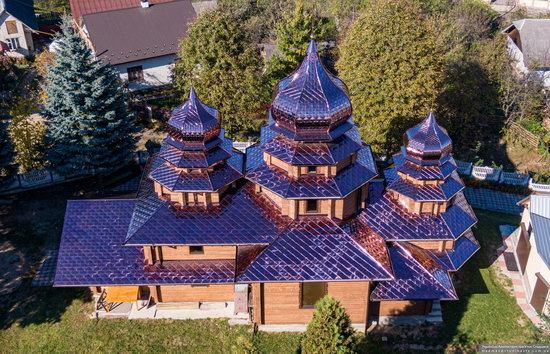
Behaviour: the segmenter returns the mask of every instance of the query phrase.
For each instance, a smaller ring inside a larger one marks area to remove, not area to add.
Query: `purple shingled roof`
[[[301,135],[307,135],[312,126],[301,126],[305,123],[314,123],[314,126],[326,131],[343,122],[351,115],[351,103],[346,91],[345,86],[342,81],[328,72],[319,58],[315,42],[311,41],[304,60],[299,68],[293,73],[279,82],[276,96],[272,104],[271,112],[276,121],[296,134],[295,138],[299,140]]]
[[[216,109],[203,103],[197,96],[193,87],[191,87],[188,100],[183,104],[173,110],[171,117],[168,122],[169,127],[173,128],[185,135],[204,135],[208,132],[214,129],[220,129],[219,114]]]
[[[398,176],[388,185],[387,189],[408,197],[415,201],[447,201],[459,192],[464,189],[464,185],[457,173],[455,171],[451,176],[440,185],[427,185],[423,186],[409,182]]]
[[[453,249],[442,252],[431,251],[431,254],[438,259],[441,263],[445,264],[448,270],[453,271],[459,270],[466,262],[469,259],[480,249],[480,244],[475,238],[471,230],[469,230],[455,242]]]
[[[202,245],[267,244],[273,241],[286,226],[290,223],[290,219],[280,216],[271,204],[267,204],[264,200],[256,196],[251,186],[245,186],[232,195],[226,195],[218,207],[189,207],[183,208],[174,206],[168,201],[161,199],[151,190],[148,195],[142,196],[136,203],[125,242],[126,245]]]
[[[129,225],[135,200],[77,200],[68,202],[54,281],[54,286],[92,286],[115,285],[145,285],[211,283],[231,283],[235,281],[234,260],[164,262],[163,265],[145,266],[141,248],[122,246]]]
[[[372,157],[372,153],[369,146],[364,145],[358,153],[356,162],[339,171],[338,175],[334,177],[328,177],[320,175],[308,175],[297,178],[292,178],[288,176],[288,172],[274,166],[268,166],[264,161],[255,161],[258,165],[247,173],[247,178],[255,183],[260,185],[283,197],[291,199],[300,198],[342,198],[366,183],[377,175],[375,163]]]
[[[394,243],[389,249],[390,256],[392,263],[395,279],[394,281],[387,281],[378,283],[371,294],[372,301],[395,300],[456,300],[457,296],[453,285],[449,275],[446,269],[441,263],[430,256],[428,252],[406,242],[404,243]]]
[[[341,228],[328,218],[302,218],[293,223],[286,232],[265,249],[251,265],[238,278],[238,282],[249,282],[264,281],[268,282],[287,281],[357,280],[388,280],[392,278],[391,272],[348,234]],[[385,248],[385,244],[380,246]]]
[[[431,113],[419,124],[407,130],[405,137],[405,144],[407,148],[407,152],[412,155],[421,158],[428,158],[439,157],[449,152],[452,147],[452,142],[445,129],[439,126],[435,120],[433,112],[429,112]]]
[[[424,240],[455,240],[474,225],[478,221],[473,217],[459,205],[452,205],[443,213],[439,215],[419,215],[409,212],[396,201],[392,200],[388,193],[383,191],[383,185],[380,183],[374,183],[370,186],[369,195],[369,199],[366,207],[361,213],[359,218],[387,241]]]

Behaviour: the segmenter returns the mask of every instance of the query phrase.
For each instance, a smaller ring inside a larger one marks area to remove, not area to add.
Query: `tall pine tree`
[[[72,27],[70,18],[65,18],[58,39],[60,44],[56,54],[56,60],[49,70],[46,78],[45,89],[47,96],[44,113],[47,120],[47,141],[49,146],[48,159],[54,169],[60,174],[69,175],[85,170],[93,169],[97,173],[106,173],[126,163],[136,143],[132,135],[134,128],[134,119],[126,110],[124,93],[117,72],[109,65],[105,65],[100,61],[95,59],[92,53]]]
[[[296,0],[294,10],[290,13],[286,14],[285,19],[279,23],[276,29],[277,40],[276,38],[277,51],[270,60],[267,67],[267,73],[271,86],[274,86],[278,81],[292,73],[297,68],[304,57],[308,44],[312,38],[318,41],[323,41],[335,39],[336,35],[336,27],[334,21],[319,16],[313,4],[304,2],[303,0]]]

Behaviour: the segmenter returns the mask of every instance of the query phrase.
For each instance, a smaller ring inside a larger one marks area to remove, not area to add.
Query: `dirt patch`
[[[24,260],[25,258],[23,253],[19,251],[8,241],[5,241],[0,244],[0,296],[11,294],[22,284],[22,277],[25,272],[29,270]]]
[[[511,161],[518,171],[523,172],[527,172],[529,171],[536,172],[548,169],[549,165],[547,160],[543,158],[537,150],[530,147],[525,147],[520,144],[516,144],[508,143],[506,146],[506,152],[507,158]]]

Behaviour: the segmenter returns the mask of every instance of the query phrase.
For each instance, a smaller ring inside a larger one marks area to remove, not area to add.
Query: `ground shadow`
[[[0,279],[0,329],[5,329],[16,323],[23,326],[34,324],[58,322],[74,300],[86,302],[92,301],[88,289],[40,287],[33,286],[32,282],[37,270],[48,251],[58,249],[63,223],[67,200],[102,196],[112,196],[111,176],[103,178],[90,178],[1,197],[0,210],[0,254],[4,250],[10,250],[10,261],[0,265],[0,273],[10,279]],[[116,183],[125,183],[128,178],[135,178],[131,173],[126,180],[116,177]]]

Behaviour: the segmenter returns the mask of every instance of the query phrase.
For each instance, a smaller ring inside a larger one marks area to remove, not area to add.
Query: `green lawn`
[[[230,327],[222,320],[190,321],[178,321],[162,320],[153,321],[95,320],[87,318],[91,311],[91,303],[86,291],[71,289],[43,289],[30,287],[31,276],[27,275],[19,289],[8,298],[0,299],[0,352],[11,353],[64,352],[149,352],[223,353],[242,352],[236,349],[252,338],[251,326]],[[489,268],[492,255],[500,243],[498,224],[518,222],[518,218],[494,213],[477,211],[480,221],[474,232],[482,245],[482,251],[472,258],[459,274],[458,290],[461,300],[447,303],[443,306],[445,325],[438,334],[429,338],[391,338],[385,343],[365,343],[371,353],[388,348],[388,343],[406,342],[458,347],[471,351],[477,343],[514,343],[540,341],[539,333],[528,322],[513,299],[496,280],[496,276]],[[24,196],[11,207],[10,218],[1,224],[1,237],[10,241],[27,254],[31,261],[35,261],[42,245],[57,242],[64,208],[64,200],[73,196],[54,191],[49,195],[36,194]],[[257,348],[263,353],[291,353],[297,350],[299,339],[298,334],[273,334],[259,333],[254,340]],[[36,207],[42,203],[48,207]]]

